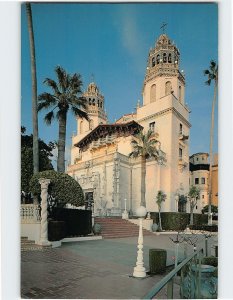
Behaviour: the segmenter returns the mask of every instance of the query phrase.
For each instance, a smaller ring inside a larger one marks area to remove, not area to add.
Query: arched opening
[[[152,57],[152,67],[156,66],[155,65],[155,57]]]
[[[92,103],[92,101],[90,97],[89,99],[89,105],[93,104]]]
[[[165,84],[165,95],[167,95],[171,94],[172,88],[171,82],[169,81],[168,80]]]
[[[167,54],[165,53],[163,53],[163,62],[166,63],[167,61]]]
[[[92,99],[92,105],[95,106],[95,99]]]
[[[83,132],[83,121],[81,121],[80,124],[80,134],[84,133]]]
[[[159,64],[160,60],[160,55],[158,54],[156,58],[156,63]]]
[[[181,103],[182,97],[182,89],[180,85],[179,87],[178,94],[178,98]]]
[[[150,102],[155,102],[156,100],[156,84],[153,84],[151,87],[150,98]]]
[[[168,63],[171,63],[172,61],[171,53],[169,53],[168,56]]]
[[[94,126],[94,123],[92,119],[91,119],[89,123],[89,129],[92,130]]]

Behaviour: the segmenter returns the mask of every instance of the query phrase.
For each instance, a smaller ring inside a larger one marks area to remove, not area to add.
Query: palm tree
[[[37,102],[37,84],[36,67],[35,48],[34,39],[33,24],[32,17],[31,4],[27,2],[26,4],[26,8],[28,27],[29,34],[30,50],[31,67],[32,89],[32,108],[33,130],[33,170],[34,174],[38,172],[39,172],[39,152],[38,147],[39,149],[38,142],[38,123]]]
[[[38,107],[38,111],[45,109],[51,109],[51,111],[46,114],[44,118],[47,125],[50,125],[56,115],[56,117],[59,123],[58,156],[57,167],[57,172],[65,172],[65,146],[66,134],[67,114],[69,110],[77,117],[84,118],[88,120],[88,116],[86,112],[86,98],[83,97],[81,89],[82,85],[81,75],[77,73],[71,75],[66,72],[62,67],[58,66],[54,69],[57,77],[57,84],[54,80],[47,78],[44,80],[44,84],[51,88],[54,94],[52,94],[45,92],[39,95],[38,100],[39,102]]]
[[[198,199],[199,201],[200,196],[200,192],[198,188],[194,186],[191,186],[189,191],[188,198],[188,199],[190,203],[190,225],[193,225],[193,213],[194,209],[197,204]]]
[[[209,86],[210,86],[212,81],[214,81],[214,95],[212,103],[211,121],[210,138],[210,149],[209,153],[210,157],[209,162],[210,160],[209,173],[209,181],[208,190],[209,194],[208,209],[208,225],[212,225],[211,203],[212,193],[212,170],[213,150],[213,146],[214,126],[214,119],[215,105],[217,97],[218,81],[218,66],[215,61],[211,60],[209,69],[204,70],[204,75],[208,75],[208,79],[205,83]]]
[[[157,149],[157,144],[161,145],[160,144],[160,142],[154,138],[154,134],[153,131],[149,130],[148,132],[144,134],[141,130],[131,142],[132,148],[133,146],[133,150],[129,155],[129,157],[138,158],[136,157],[141,157],[141,201],[140,205],[146,207],[145,195],[146,191],[145,178],[146,180],[146,160],[151,157],[154,157],[156,161],[160,161],[164,158],[162,158],[160,149]]]
[[[161,216],[161,210],[162,202],[165,202],[166,198],[167,197],[165,193],[164,193],[160,190],[159,190],[156,197],[156,202],[158,206],[159,216],[159,231],[162,231]]]

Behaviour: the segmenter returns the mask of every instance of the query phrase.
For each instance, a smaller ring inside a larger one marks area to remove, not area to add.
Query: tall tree
[[[32,14],[31,5],[28,1],[26,4],[26,10],[28,26],[29,35],[30,51],[31,68],[32,88],[32,110],[33,132],[33,173],[35,174],[40,171],[39,170],[39,155],[38,134],[38,123],[37,102],[37,85],[36,66],[35,47],[34,38],[33,25]]]
[[[159,231],[162,231],[161,216],[161,212],[162,202],[165,202],[166,198],[167,197],[165,193],[160,190],[159,190],[156,197],[156,202],[158,206],[159,216]]]
[[[211,60],[210,63],[209,69],[204,70],[204,75],[208,77],[208,79],[205,83],[209,86],[210,86],[213,80],[214,84],[214,94],[212,104],[211,119],[210,140],[209,160],[210,164],[209,169],[208,194],[209,192],[208,203],[208,225],[212,225],[211,200],[212,202],[212,173],[213,153],[213,147],[214,127],[214,122],[215,106],[217,98],[218,82],[218,66],[215,61]]]
[[[140,131],[131,142],[131,143],[133,150],[129,155],[129,157],[131,157],[135,158],[140,157],[141,159],[141,201],[140,205],[146,207],[146,202],[145,198],[146,190],[146,186],[145,182],[146,178],[146,160],[151,157],[152,157],[157,161],[159,161],[163,159],[161,155],[160,146],[160,142],[154,138],[154,134],[153,131],[149,130],[148,132],[144,134],[143,131]],[[159,148],[156,146],[159,145]]]
[[[21,127],[21,190],[24,194],[24,198],[28,198],[30,197],[30,193],[29,184],[30,180],[33,175],[33,135],[26,135],[25,133],[26,129],[25,127]],[[39,139],[39,171],[52,170],[53,168],[51,160],[53,156],[53,149],[55,149],[55,144],[51,142],[47,144],[42,140]],[[35,194],[33,198],[37,198],[39,196]]]
[[[81,75],[77,73],[71,75],[66,72],[62,67],[58,66],[54,69],[57,77],[57,81],[47,78],[44,80],[44,84],[53,90],[53,94],[45,92],[39,95],[38,100],[38,111],[45,109],[51,109],[51,111],[46,114],[44,118],[47,125],[50,125],[56,115],[56,117],[59,123],[58,153],[57,168],[57,172],[65,172],[65,144],[66,136],[67,114],[70,109],[73,114],[78,117],[87,119],[88,121],[88,116],[86,112],[86,106],[87,100],[82,95],[81,89],[82,85]]]
[[[193,225],[193,215],[194,209],[197,204],[198,199],[199,201],[200,196],[200,192],[198,188],[194,186],[191,186],[189,192],[188,196],[188,200],[190,204],[190,225]]]

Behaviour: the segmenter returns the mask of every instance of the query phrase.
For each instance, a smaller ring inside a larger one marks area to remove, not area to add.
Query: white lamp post
[[[142,278],[146,277],[146,274],[143,261],[143,237],[142,222],[147,212],[146,208],[144,206],[140,206],[136,211],[136,214],[139,218],[139,229],[138,244],[137,249],[138,247],[137,256],[137,260],[136,265],[134,268],[133,276],[138,278]]]

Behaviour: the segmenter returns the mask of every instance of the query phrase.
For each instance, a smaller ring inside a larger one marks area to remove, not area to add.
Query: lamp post
[[[175,195],[176,206],[176,210],[178,213],[178,209],[179,195],[178,194]]]
[[[136,265],[134,268],[133,276],[137,278],[144,278],[146,277],[146,273],[143,261],[143,236],[142,223],[145,216],[147,212],[146,208],[144,206],[140,206],[136,211],[136,214],[139,218],[139,229],[138,244],[137,248],[138,248],[137,254],[137,258]]]

